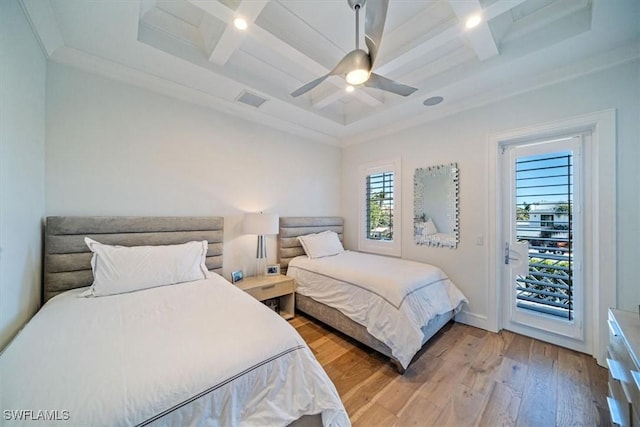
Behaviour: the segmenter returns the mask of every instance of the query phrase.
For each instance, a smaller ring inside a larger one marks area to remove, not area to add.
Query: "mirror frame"
[[[435,247],[447,247],[453,249],[457,248],[459,240],[459,170],[456,162],[445,165],[439,165],[423,168],[417,168],[414,173],[414,240],[417,245],[425,245]],[[448,183],[446,206],[442,208],[446,210],[446,216],[448,220],[448,232],[425,235],[418,231],[420,228],[420,222],[424,223],[425,219],[424,205],[425,199],[425,178],[432,176],[440,176],[449,174],[451,177]]]

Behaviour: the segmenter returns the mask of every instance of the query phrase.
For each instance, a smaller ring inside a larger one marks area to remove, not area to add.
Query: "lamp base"
[[[257,257],[256,266],[256,276],[261,276],[265,275],[266,265],[266,240],[264,235],[258,235],[257,244],[256,259]]]
[[[266,271],[267,262],[266,258],[257,258],[256,263],[256,276],[264,276]]]

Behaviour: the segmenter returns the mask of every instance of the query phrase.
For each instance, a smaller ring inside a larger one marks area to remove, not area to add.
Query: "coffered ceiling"
[[[333,76],[302,96],[292,97],[292,91],[330,71],[355,45],[355,13],[344,0],[21,0],[48,57],[53,60],[213,108],[318,141],[340,145],[363,141],[567,78],[638,58],[639,8],[637,0],[390,0],[379,54],[373,72],[419,89],[408,97],[361,86],[348,93],[343,76]],[[475,28],[465,29],[466,18],[479,12],[483,21]],[[248,20],[248,28],[241,32],[232,23],[237,16]],[[442,96],[443,102],[428,107],[425,100]]]

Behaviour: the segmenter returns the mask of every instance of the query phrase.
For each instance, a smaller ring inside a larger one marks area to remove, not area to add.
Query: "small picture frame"
[[[243,271],[239,270],[231,273],[231,282],[234,283],[234,284],[243,280]]]
[[[281,274],[280,273],[280,264],[275,264],[273,265],[267,265],[265,269],[265,275],[269,276],[273,276]]]

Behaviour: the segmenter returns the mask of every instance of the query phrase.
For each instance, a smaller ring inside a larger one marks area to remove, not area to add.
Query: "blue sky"
[[[518,188],[517,192],[516,201],[519,207],[523,207],[523,203],[533,204],[543,202],[564,202],[568,201],[567,192],[573,190],[573,177],[566,175],[572,173],[572,168],[573,159],[571,150],[540,155],[521,157],[517,159],[516,184]],[[567,188],[567,180],[571,179],[569,190]],[[536,187],[534,188],[522,188],[524,187]],[[568,160],[570,165],[568,168]]]

